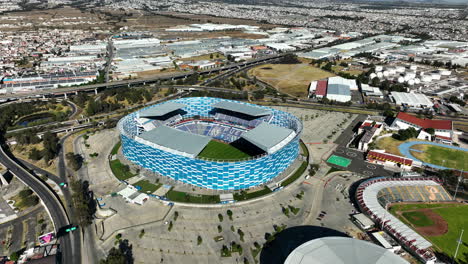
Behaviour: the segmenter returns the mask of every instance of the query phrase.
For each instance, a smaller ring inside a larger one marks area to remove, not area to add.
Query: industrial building
[[[351,101],[351,92],[348,86],[340,84],[331,84],[329,83],[327,88],[327,92],[326,97],[327,99],[339,102],[346,102]]]
[[[408,108],[422,109],[427,108],[431,108],[433,105],[432,101],[425,95],[424,94],[416,93],[394,92],[390,92],[390,96],[397,105],[402,106]]]
[[[309,86],[309,97],[316,97],[317,99],[321,99],[325,97],[329,100],[340,102],[346,102],[351,101],[351,90],[358,90],[355,80],[351,79],[347,79],[337,76],[331,77],[326,80],[312,81]]]

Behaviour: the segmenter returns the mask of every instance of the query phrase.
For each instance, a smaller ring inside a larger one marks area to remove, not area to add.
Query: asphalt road
[[[37,178],[31,174],[8,156],[1,146],[0,149],[0,162],[22,181],[34,191],[42,201],[50,215],[54,224],[56,233],[60,230],[59,229],[70,224],[67,214],[60,200],[52,190]],[[59,238],[62,255],[62,263],[71,264],[77,263],[74,260],[79,258],[79,253],[81,252],[74,251],[72,244],[74,237],[74,233],[70,233]]]
[[[373,164],[367,163],[365,157],[365,153],[354,149],[348,148],[347,145],[352,139],[355,131],[357,131],[357,126],[366,119],[367,115],[358,115],[352,122],[341,134],[334,142],[338,145],[332,154],[339,156],[344,157],[351,160],[351,164],[346,168],[349,171],[351,171],[367,177],[380,176],[392,176],[393,172],[388,171],[384,169],[382,165]],[[335,167],[339,166],[333,165]]]

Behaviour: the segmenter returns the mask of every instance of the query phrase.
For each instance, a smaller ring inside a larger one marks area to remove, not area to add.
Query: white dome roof
[[[384,248],[368,242],[351,238],[341,237],[326,237],[309,241],[301,245],[289,254],[284,264],[408,264],[408,262]]]

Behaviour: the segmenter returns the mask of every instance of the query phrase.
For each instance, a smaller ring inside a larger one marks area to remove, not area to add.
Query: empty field
[[[267,64],[253,68],[249,72],[249,76],[255,76],[259,79],[266,82],[280,91],[287,94],[298,97],[306,97],[308,93],[308,88],[311,81],[322,79],[333,76],[335,75],[305,63],[299,64]]]
[[[218,160],[233,160],[244,159],[250,157],[248,154],[228,144],[212,140],[208,144],[198,156],[200,157]]]
[[[456,169],[464,169],[464,167],[468,162],[468,152],[436,146],[419,144],[421,145],[413,145],[411,148],[419,151],[412,151],[411,154],[418,159],[424,162],[432,164],[446,167]]]

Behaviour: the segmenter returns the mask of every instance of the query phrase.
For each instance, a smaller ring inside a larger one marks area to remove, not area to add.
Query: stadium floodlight
[[[455,253],[453,259],[452,264],[454,264],[457,257],[457,256],[459,249],[460,244],[462,244],[463,243],[462,238],[464,231],[464,229],[462,229],[461,232],[459,239],[457,241],[457,245]]]

